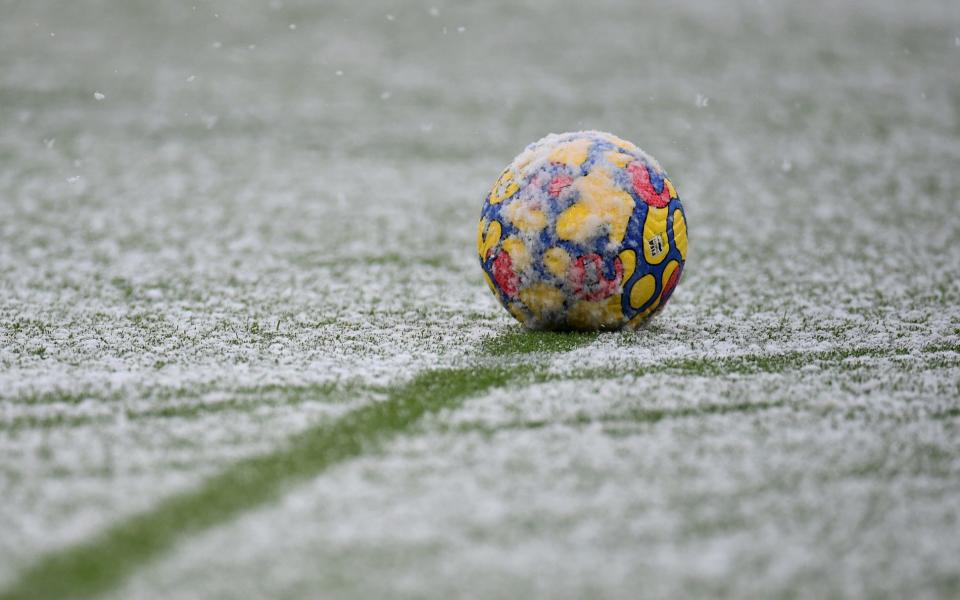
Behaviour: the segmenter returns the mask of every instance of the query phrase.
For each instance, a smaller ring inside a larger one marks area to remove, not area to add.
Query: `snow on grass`
[[[146,597],[155,589],[215,596],[300,594],[319,589],[335,595],[422,597],[533,595],[543,597],[633,597],[638,589],[655,596],[673,596],[694,590],[707,594],[776,596],[801,588],[815,595],[839,590],[852,595],[891,593],[934,594],[952,585],[957,544],[951,523],[956,519],[957,470],[949,419],[930,419],[910,405],[929,401],[957,408],[953,368],[931,370],[940,385],[918,395],[914,378],[899,378],[880,393],[865,395],[894,410],[851,409],[865,397],[861,391],[825,391],[820,374],[685,379],[681,395],[676,378],[656,375],[629,381],[562,382],[500,389],[469,402],[462,408],[427,420],[420,435],[402,438],[379,453],[342,465],[270,506],[192,540],[119,590],[116,597]],[[840,383],[851,377],[835,367],[829,375]],[[871,565],[893,563],[897,569],[876,571]],[[862,373],[883,378],[882,368]]]
[[[561,3],[547,7],[509,3],[421,9],[387,22],[394,5],[238,5],[229,11],[144,3],[106,12],[98,2],[16,5],[0,22],[0,416],[0,584],[11,585],[47,557],[89,544],[110,559],[98,536],[174,505],[244,461],[275,456],[300,435],[330,426],[418,382],[425,373],[510,372],[512,383],[479,393],[494,380],[459,381],[478,395],[461,406],[406,426],[392,442],[310,471],[286,494],[280,472],[265,496],[191,531],[128,563],[102,585],[122,596],[271,595],[541,596],[728,595],[949,595],[957,591],[957,464],[960,225],[952,216],[960,190],[954,6],[945,0],[916,3],[762,3]],[[472,243],[481,199],[505,161],[543,133],[599,128],[635,141],[662,160],[688,209],[691,244],[687,270],[667,310],[642,332],[592,336],[534,336],[520,331],[483,286]]]

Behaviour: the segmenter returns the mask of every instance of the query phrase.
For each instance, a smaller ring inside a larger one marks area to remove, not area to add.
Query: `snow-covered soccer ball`
[[[527,147],[502,173],[485,199],[477,233],[477,248],[486,281],[502,305],[523,324],[532,329],[585,330],[632,328],[642,324],[667,303],[681,275],[687,252],[686,219],[676,190],[657,161],[629,142],[606,132],[585,131],[547,136]]]

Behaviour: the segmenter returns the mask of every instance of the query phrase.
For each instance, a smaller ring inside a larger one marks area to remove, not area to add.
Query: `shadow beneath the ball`
[[[499,356],[514,354],[541,353],[549,354],[567,352],[588,345],[596,340],[599,332],[583,332],[533,331],[521,328],[506,332],[486,340],[482,343],[481,352],[486,355]]]

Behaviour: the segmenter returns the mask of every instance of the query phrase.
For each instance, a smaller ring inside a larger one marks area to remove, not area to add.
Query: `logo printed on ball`
[[[664,249],[662,239],[660,236],[657,236],[648,240],[648,245],[650,250],[650,254],[655,257],[663,253]]]

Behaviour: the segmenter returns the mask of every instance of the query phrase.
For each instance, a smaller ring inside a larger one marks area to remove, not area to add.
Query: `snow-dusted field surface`
[[[318,598],[957,597],[960,593],[960,12],[955,0],[767,2],[390,2],[72,2],[0,0],[0,597],[225,598],[260,597]],[[636,142],[665,165],[687,209],[691,246],[686,271],[670,306],[650,327],[635,333],[566,336],[524,333],[497,304],[483,283],[473,245],[482,196],[513,155],[548,131],[605,129]]]

